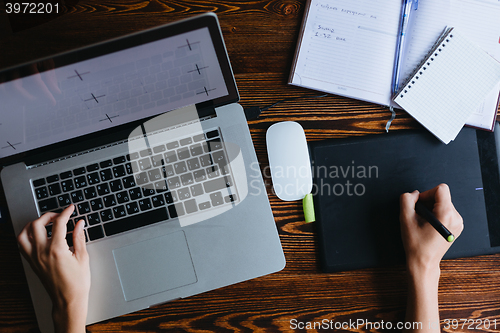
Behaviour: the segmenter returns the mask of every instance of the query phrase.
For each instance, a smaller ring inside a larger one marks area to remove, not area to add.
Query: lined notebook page
[[[450,26],[458,27],[468,39],[472,41],[485,51],[496,59],[500,61],[500,33],[500,1],[494,0],[453,0],[453,6],[452,17]],[[477,109],[468,120],[466,124],[482,128],[486,128],[492,130],[496,116],[497,105],[500,92],[500,85],[497,85],[496,89],[490,93],[483,102],[481,106]]]
[[[420,0],[418,3],[418,9],[412,11],[409,22],[409,25],[407,33],[406,46],[403,52],[403,61],[401,71],[400,83],[403,83],[407,77],[413,73],[415,69],[425,57],[433,46],[438,38],[442,35],[446,28],[449,24],[451,15],[451,0]]]
[[[400,91],[393,100],[430,131],[446,144],[455,138],[469,117],[500,80],[500,63],[495,60],[475,45],[469,41],[456,29],[451,29],[427,59]]]
[[[304,16],[302,37],[299,41],[289,83],[313,89],[386,105],[391,102],[391,84],[401,8],[401,1],[344,0],[310,0],[307,7],[309,11]]]

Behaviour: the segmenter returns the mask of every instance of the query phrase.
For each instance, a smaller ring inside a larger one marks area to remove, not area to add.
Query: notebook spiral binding
[[[447,28],[436,42],[431,48],[427,54],[414,70],[408,77],[395,96],[400,95],[401,98],[403,98],[405,93],[412,87],[410,86],[416,84],[416,80],[418,80],[419,76],[422,76],[427,68],[425,66],[426,62],[429,67],[434,60],[433,56],[437,57],[442,50],[440,46],[444,47],[447,45],[444,43],[449,43],[451,38],[453,38],[453,34],[451,34],[452,28]]]

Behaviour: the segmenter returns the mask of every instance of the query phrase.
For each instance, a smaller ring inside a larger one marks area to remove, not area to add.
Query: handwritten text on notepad
[[[369,15],[371,19],[372,18],[376,19],[377,17],[374,15],[370,15],[368,13],[364,12],[360,12],[353,10],[336,7],[332,6],[329,4],[317,3],[316,6],[318,6],[322,9],[326,11],[339,11],[339,12],[355,16],[367,16]]]
[[[366,97],[361,99],[386,101],[390,100],[386,87],[390,87],[392,70],[394,62],[394,47],[397,37],[401,4],[391,2],[379,4],[369,0],[346,0],[330,1],[314,0],[309,11],[301,47],[303,51],[297,61],[294,73],[294,82],[313,88],[346,95],[361,95]]]

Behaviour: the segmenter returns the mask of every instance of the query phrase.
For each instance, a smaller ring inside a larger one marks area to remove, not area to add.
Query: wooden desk
[[[290,320],[294,318],[302,322],[321,322],[324,318],[339,323],[362,319],[374,323],[403,321],[406,302],[405,268],[400,266],[381,269],[370,269],[334,274],[322,274],[318,267],[314,224],[304,224],[300,203],[296,202],[282,202],[272,195],[268,171],[266,177],[268,192],[287,261],[286,268],[281,272],[99,323],[88,327],[89,332],[125,332],[255,330],[284,331],[291,330]],[[287,97],[310,95],[311,91],[286,85],[304,9],[305,0],[221,1],[133,1],[107,0],[101,1],[65,1],[77,4],[66,13],[40,25],[0,38],[0,68],[177,20],[212,9],[218,14],[241,96],[242,106],[265,106]],[[378,133],[382,134],[390,112],[382,107],[336,96],[330,96],[319,99],[306,99],[283,103],[263,113],[258,120],[249,123],[261,168],[268,166],[265,144],[265,131],[273,123],[284,120],[298,121],[305,129],[308,140],[312,140]],[[497,323],[496,331],[500,331],[500,255],[443,261],[439,296],[441,319],[488,319]],[[12,228],[9,223],[2,223],[0,229],[0,332],[35,332],[37,325]],[[397,130],[418,127],[417,123],[406,114],[399,112],[391,128]],[[17,25],[29,24],[16,18]],[[4,195],[0,194],[0,202],[5,206]]]

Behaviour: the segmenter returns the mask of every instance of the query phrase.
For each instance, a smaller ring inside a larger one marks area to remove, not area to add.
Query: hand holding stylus
[[[436,223],[427,220],[433,215],[439,223],[452,233],[456,240],[463,230],[463,222],[462,218],[453,205],[449,188],[446,184],[442,184],[430,190],[420,193],[416,191],[409,193],[404,193],[400,198],[400,211],[401,232],[406,255],[409,288],[408,295],[408,303],[406,321],[411,322],[418,322],[423,323],[422,329],[409,331],[428,332],[440,332],[438,302],[438,286],[440,274],[440,261],[452,243],[443,237],[431,223]],[[419,201],[419,205],[424,203],[432,212],[431,216],[422,212],[427,209],[418,209],[422,215],[426,215],[427,219],[417,213],[416,206]]]
[[[401,212],[400,216],[401,224],[401,230],[409,269],[411,265],[439,268],[439,262],[449,248],[451,243],[443,239],[443,236],[438,233],[428,220],[418,214],[415,209],[418,201],[427,203],[435,217],[453,234],[455,239],[459,236],[463,228],[463,222],[461,217],[455,208],[451,200],[451,195],[448,186],[444,183],[432,189],[421,193],[417,191],[410,193],[406,193],[401,196]]]

